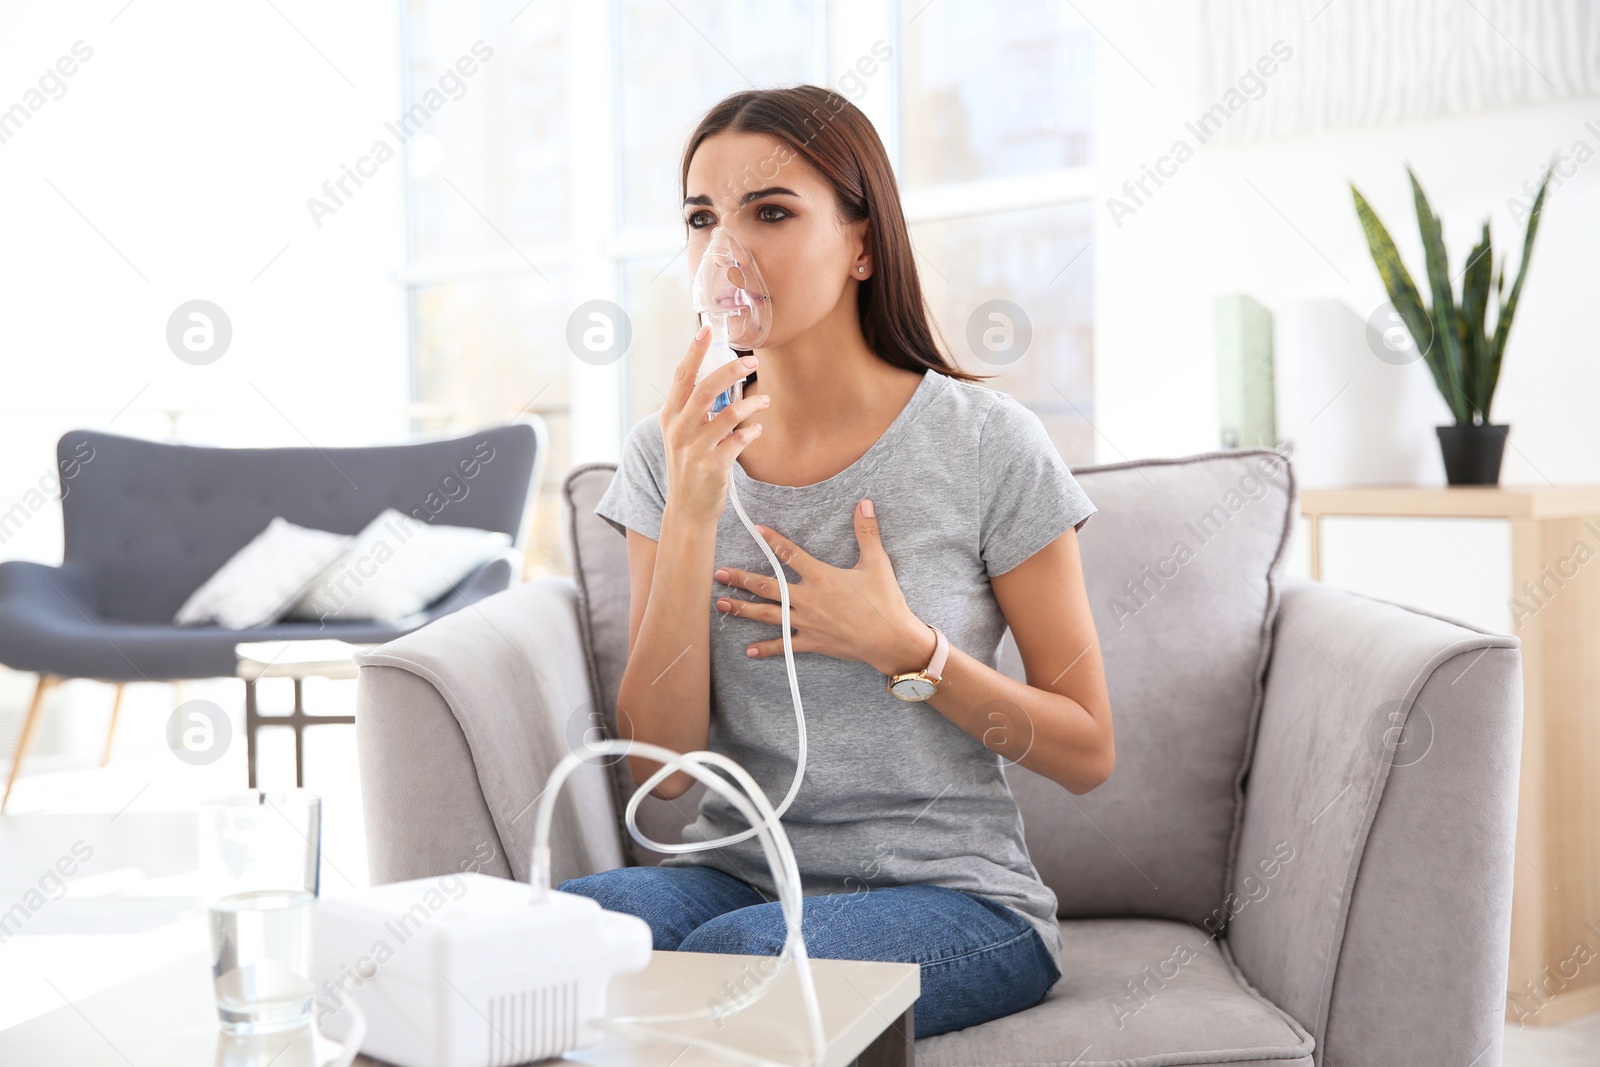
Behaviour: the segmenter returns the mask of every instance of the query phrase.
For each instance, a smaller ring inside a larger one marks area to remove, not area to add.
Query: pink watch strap
[[[936,646],[926,671],[927,675],[936,682],[941,682],[948,656],[949,646],[946,635],[940,630],[930,624],[925,624],[936,633]]]

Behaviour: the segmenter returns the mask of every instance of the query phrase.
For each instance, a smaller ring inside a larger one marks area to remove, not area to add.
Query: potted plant
[[[1505,260],[1495,265],[1487,218],[1462,272],[1459,303],[1453,291],[1440,218],[1434,213],[1415,175],[1408,169],[1424,252],[1432,306],[1425,304],[1390,235],[1364,197],[1351,183],[1355,206],[1373,258],[1392,303],[1413,338],[1456,422],[1436,427],[1449,485],[1497,485],[1508,425],[1491,423],[1489,413],[1509,332],[1526,273],[1552,167],[1539,186],[1528,220],[1520,266],[1508,296],[1504,291]],[[1487,320],[1492,287],[1497,305],[1493,327]]]

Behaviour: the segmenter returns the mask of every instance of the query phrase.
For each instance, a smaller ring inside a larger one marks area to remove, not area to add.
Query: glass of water
[[[319,795],[301,788],[282,792],[245,791],[202,802],[199,828],[202,899],[208,913],[214,990],[221,1024],[225,1031],[243,1034],[278,1032],[308,1023],[312,1017],[313,909],[319,890],[321,804]]]

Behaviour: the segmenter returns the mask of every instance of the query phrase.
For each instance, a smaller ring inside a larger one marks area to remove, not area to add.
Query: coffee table
[[[303,787],[303,728],[314,725],[353,724],[355,720],[351,715],[308,715],[303,702],[303,680],[308,677],[351,679],[358,677],[359,667],[354,660],[355,653],[375,646],[368,644],[355,644],[333,639],[316,639],[301,641],[242,642],[235,646],[236,674],[246,682],[245,730],[247,747],[248,787],[254,789],[257,783],[257,731],[264,726],[287,726],[294,730],[296,787]],[[261,678],[293,678],[294,706],[291,715],[263,715],[259,712],[256,684]]]
[[[316,1067],[308,1029],[248,1039],[226,1037],[218,1026],[207,954],[200,951],[145,975],[0,1032],[0,1064],[117,1067],[148,1064],[177,1067]],[[825,1067],[914,1067],[914,1003],[920,992],[920,969],[916,964],[813,959],[812,972],[828,1044]],[[690,952],[654,952],[646,970],[614,979],[607,1001],[608,1014],[659,1014],[703,1008],[727,983],[745,980],[773,958]],[[684,1033],[729,1044],[781,1063],[800,1064],[806,1049],[806,1029],[798,986],[791,968],[759,1002],[724,1020],[720,1032],[710,1020]],[[733,1061],[680,1042],[644,1043],[608,1033],[598,1045],[540,1063],[617,1067],[725,1067]],[[357,1067],[386,1067],[382,1062],[358,1055]],[[322,1062],[328,1061],[332,1043],[323,1045]]]

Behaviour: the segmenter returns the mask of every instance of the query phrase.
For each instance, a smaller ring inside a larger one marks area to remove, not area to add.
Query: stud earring
[[[858,273],[863,273],[866,267],[862,266],[858,266]]]

